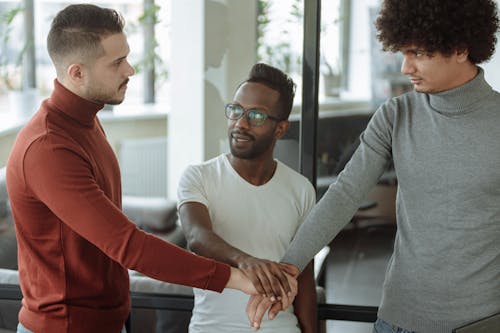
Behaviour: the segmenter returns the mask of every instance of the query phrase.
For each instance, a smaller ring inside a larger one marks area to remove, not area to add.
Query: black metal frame
[[[193,297],[185,295],[145,293],[139,292],[131,292],[131,303],[133,309],[149,309],[162,310],[185,311],[191,311],[193,307]],[[378,307],[369,306],[359,306],[328,304],[318,304],[318,320],[341,320],[361,322],[365,322],[370,323],[376,320]],[[19,285],[0,284],[0,300],[8,300],[21,301],[22,297],[22,293]],[[126,324],[127,332],[131,332],[130,323],[133,318],[129,318]]]
[[[302,76],[303,84],[301,122],[300,127],[300,171],[313,185],[316,189],[317,167],[317,138],[319,111],[318,96],[319,79],[320,39],[321,15],[321,0],[304,0],[304,26],[303,71]],[[318,320],[341,320],[363,322],[374,322],[377,317],[377,307],[369,306],[346,305],[332,304],[318,304]]]
[[[300,171],[313,185],[316,189],[316,172],[317,168],[316,164],[318,112],[319,65],[320,41],[321,9],[321,0],[304,0],[304,27],[303,60],[303,70],[302,77],[303,81],[302,98],[302,107],[300,129]]]

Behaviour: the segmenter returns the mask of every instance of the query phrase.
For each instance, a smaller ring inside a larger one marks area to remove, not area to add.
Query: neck
[[[477,66],[476,65],[469,62],[468,61],[466,65],[464,65],[464,69],[458,73],[457,78],[457,82],[458,82],[452,89],[459,87],[469,82],[474,79],[477,75],[479,70]]]
[[[231,154],[227,154],[230,163],[234,169],[240,176],[253,185],[258,186],[262,185],[268,182],[273,176],[275,172],[277,164],[275,160],[271,156],[267,156],[261,159],[260,158],[248,159],[243,159],[236,157]]]
[[[85,98],[81,93],[77,86],[74,85],[71,81],[72,80],[68,80],[67,77],[63,77],[57,76],[57,81],[65,88],[74,94],[80,97],[85,99]]]
[[[429,102],[433,109],[440,113],[454,115],[460,115],[475,110],[475,105],[486,97],[492,90],[488,83],[484,79],[484,72],[480,67],[474,66],[477,73],[474,77],[458,87],[438,93],[432,94],[428,94]]]

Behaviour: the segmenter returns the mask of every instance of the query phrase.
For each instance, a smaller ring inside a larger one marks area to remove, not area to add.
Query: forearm
[[[199,255],[220,261],[234,267],[238,267],[239,263],[250,256],[249,255],[228,243],[219,236],[210,230],[199,230],[195,232],[196,236],[188,235],[188,246],[190,250]]]
[[[315,254],[331,241],[350,220],[357,210],[362,200],[375,184],[385,169],[386,160],[366,147],[360,146],[347,166],[313,209],[299,229],[281,261],[295,265],[302,270]]]
[[[298,293],[295,299],[294,306],[294,310],[300,325],[302,333],[313,333],[317,332],[317,307],[316,288],[314,279],[313,266],[311,261],[306,267],[299,277],[298,280]]]

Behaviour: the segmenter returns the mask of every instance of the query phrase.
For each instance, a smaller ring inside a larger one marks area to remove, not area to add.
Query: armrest
[[[134,293],[140,293],[157,294],[155,295],[164,294],[170,294],[189,296],[193,296],[193,292],[191,287],[175,284],[170,283],[157,280],[151,278],[140,274],[134,271],[129,271],[130,283],[130,291]]]
[[[177,205],[176,201],[158,197],[151,198],[149,197],[123,196],[122,203],[122,210],[126,216],[141,228],[147,231],[158,232],[166,232],[175,228],[177,219]]]
[[[0,268],[0,285],[19,285],[19,275],[17,270],[15,270]]]
[[[8,205],[7,204],[8,200],[8,196],[6,184],[6,177],[5,172],[6,174],[6,168],[4,167],[0,169],[0,217],[5,217],[7,214],[8,208],[7,210]]]

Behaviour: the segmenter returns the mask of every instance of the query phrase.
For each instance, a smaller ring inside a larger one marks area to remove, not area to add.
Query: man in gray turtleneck
[[[499,24],[495,0],[384,0],[376,25],[379,39],[386,50],[402,52],[404,59],[401,70],[412,81],[414,91],[389,100],[377,110],[361,137],[361,143],[351,160],[300,228],[282,261],[296,265],[300,269],[349,222],[364,197],[376,183],[390,161],[394,162],[398,183],[396,210],[398,227],[393,254],[387,268],[382,299],[374,329],[375,333],[398,332],[451,333],[454,328],[500,312],[500,94],[492,89],[485,80],[483,70],[476,65],[489,59],[494,51]],[[265,306],[249,308],[250,319]]]

